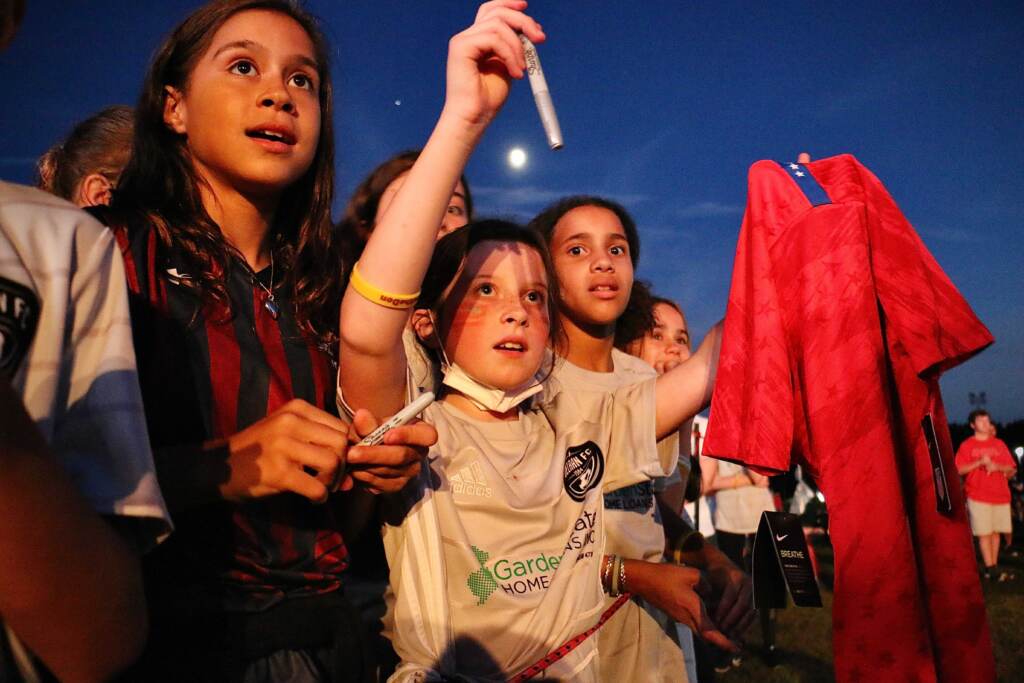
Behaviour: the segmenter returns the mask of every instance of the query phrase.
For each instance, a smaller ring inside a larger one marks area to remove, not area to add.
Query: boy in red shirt
[[[1003,441],[995,437],[989,414],[984,410],[975,410],[969,414],[969,423],[975,434],[963,442],[956,453],[955,462],[959,474],[965,477],[965,489],[972,532],[977,538],[984,565],[983,577],[990,578],[997,561],[1001,533],[1009,534],[1012,530],[1010,507],[1011,498],[1008,481],[1016,473],[1017,465]],[[1001,582],[1013,577],[1004,571],[998,576]]]

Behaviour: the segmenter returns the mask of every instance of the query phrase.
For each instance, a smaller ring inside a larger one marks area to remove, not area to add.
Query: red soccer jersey
[[[333,409],[333,373],[327,355],[302,337],[284,291],[276,293],[281,315],[275,319],[263,305],[266,295],[246,269],[232,264],[224,280],[235,307],[234,316],[209,315],[170,273],[186,276],[188,267],[173,253],[165,253],[154,229],[141,226],[130,231],[117,227],[114,232],[122,246],[132,303],[132,320],[139,374],[153,450],[226,438],[248,427],[296,397],[322,409]],[[316,505],[296,494],[283,494],[237,504],[224,501],[174,513],[175,534],[145,558],[144,566],[153,612],[202,610],[259,611],[284,599],[337,591],[349,557],[332,505]]]
[[[985,467],[980,467],[968,473],[965,477],[965,490],[967,498],[977,501],[992,504],[1007,504],[1012,501],[1007,476],[1002,472],[988,472]],[[994,465],[1017,467],[1004,441],[994,437],[982,440],[972,436],[962,443],[956,453],[955,463],[958,468],[972,463],[987,455]]]
[[[987,346],[993,339],[928,252],[881,183],[851,156],[845,155],[803,165],[760,161],[750,169],[747,208],[738,244],[717,377],[704,453],[736,461],[766,472],[789,470],[793,453],[812,471],[826,495],[835,560],[833,638],[836,678],[840,681],[990,681],[995,677],[992,650],[959,481],[953,474],[952,448],[938,386],[938,375]],[[920,421],[929,412],[934,419],[941,457],[948,477],[953,514],[937,513],[932,468]]]

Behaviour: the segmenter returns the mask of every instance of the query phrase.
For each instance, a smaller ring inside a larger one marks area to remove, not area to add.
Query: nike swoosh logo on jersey
[[[787,538],[789,534],[779,535],[778,533],[775,538],[777,542],[780,542],[786,538]]]

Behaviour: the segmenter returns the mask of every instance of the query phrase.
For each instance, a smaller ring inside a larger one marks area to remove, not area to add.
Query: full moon
[[[527,154],[522,148],[516,147],[510,150],[508,154],[508,162],[511,168],[516,169],[521,169],[525,166],[527,159]]]

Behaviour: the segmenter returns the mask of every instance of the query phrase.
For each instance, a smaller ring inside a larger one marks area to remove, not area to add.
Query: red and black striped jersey
[[[201,306],[198,297],[182,282],[190,277],[183,258],[161,245],[154,228],[115,229],[123,254],[132,298],[132,325],[149,431],[154,451],[227,437],[250,426],[295,397],[323,409],[334,411],[333,375],[329,356],[300,333],[285,291],[274,291],[279,313],[276,319],[264,305],[268,294],[254,278],[271,287],[269,268],[255,275],[243,262],[230,263],[224,275],[233,310],[230,316],[211,306]],[[167,543],[146,558],[146,572],[153,598],[211,609],[258,610],[285,598],[336,590],[347,563],[347,552],[331,505],[316,505],[301,496],[286,493],[241,504],[222,502],[175,513],[176,530]]]

